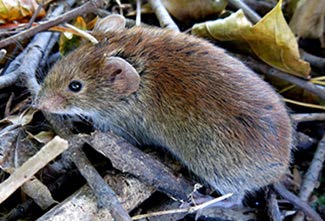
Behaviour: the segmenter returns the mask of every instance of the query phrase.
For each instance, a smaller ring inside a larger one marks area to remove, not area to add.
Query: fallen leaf
[[[192,33],[199,36],[210,37],[217,40],[221,41],[225,41],[244,40],[241,35],[241,33],[250,28],[251,28],[252,24],[245,16],[242,10],[238,10],[238,11],[223,19],[218,19],[213,21],[209,21],[202,23],[195,24],[192,29]]]
[[[227,4],[227,0],[218,0],[214,1],[208,0],[199,0],[201,1],[193,0],[162,0],[162,2],[168,11],[175,17],[179,20],[187,22],[186,21],[194,19],[201,19],[208,16],[220,14],[225,8]]]
[[[48,142],[54,138],[54,133],[51,131],[42,131],[39,133],[35,135],[31,134],[30,132],[26,131],[30,139],[31,138],[32,138],[39,142],[44,144]]]
[[[37,1],[33,0],[0,0],[0,20],[2,20],[2,23],[6,23],[4,22],[9,21],[19,20],[27,17],[31,17],[34,13],[38,7]],[[39,12],[38,17],[42,17],[45,16],[45,10],[41,8],[40,14]]]
[[[8,117],[1,120],[0,123],[7,123],[9,122],[14,125],[19,126],[25,126],[29,124],[33,119],[34,115],[38,110],[34,109],[29,109],[25,111],[22,114],[18,115],[14,115],[8,116]]]
[[[63,32],[65,33],[61,34],[59,42],[59,50],[62,55],[64,55],[73,50],[79,46],[82,39],[81,38],[81,37],[74,35],[70,32]],[[83,18],[79,16],[78,16],[75,21],[73,25],[78,28],[82,30],[87,30],[87,25]]]
[[[222,41],[242,41],[247,43],[252,51],[262,60],[266,63],[285,72],[301,77],[309,78],[310,68],[309,63],[302,60],[300,58],[297,42],[294,35],[291,31],[283,16],[281,9],[282,0],[280,0],[277,5],[256,24],[252,27],[251,25],[241,10],[238,11],[233,15],[219,21],[206,22],[194,25],[192,29],[192,33],[197,35],[204,36]]]
[[[256,24],[251,28],[250,28],[242,34],[243,38],[247,41],[254,52],[259,58],[268,64],[288,73],[305,78],[309,78],[310,68],[309,63],[300,59],[300,57],[298,45],[294,35],[284,18],[281,8],[282,0],[280,0],[277,5]]]

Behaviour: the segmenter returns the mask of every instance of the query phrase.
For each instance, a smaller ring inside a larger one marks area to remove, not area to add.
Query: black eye
[[[82,88],[83,84],[82,86],[82,83],[79,81],[74,80],[70,82],[69,86],[68,86],[71,91],[74,92],[79,92]]]

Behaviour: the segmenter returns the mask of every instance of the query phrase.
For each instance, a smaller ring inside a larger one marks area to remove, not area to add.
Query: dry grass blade
[[[176,209],[163,211],[155,212],[146,214],[138,215],[132,217],[132,220],[137,220],[155,216],[159,216],[164,215],[178,213],[193,213],[199,210],[201,210],[214,204],[221,201],[226,199],[232,196],[233,194],[231,193],[227,193],[229,194],[226,194],[217,198],[210,200],[202,204],[196,206],[185,208]]]

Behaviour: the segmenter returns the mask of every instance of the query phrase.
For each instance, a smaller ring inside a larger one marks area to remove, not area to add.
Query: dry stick
[[[274,8],[275,4],[267,1],[251,0],[243,0],[250,8],[257,12],[261,15],[263,15],[270,11]]]
[[[302,50],[300,50],[301,55],[302,59],[303,59],[310,63],[311,65],[311,66],[315,67],[324,72],[325,70],[325,58],[319,57]]]
[[[102,177],[98,174],[97,170],[93,167],[85,155],[80,148],[84,142],[82,138],[80,140],[80,136],[75,136],[69,142],[70,146],[69,150],[70,156],[72,160],[79,170],[80,172],[87,181],[88,184],[94,191],[98,201],[98,207],[101,209],[108,209],[111,214],[113,218],[119,221],[131,221],[132,219],[122,206],[117,197],[115,193],[107,184]]]
[[[242,9],[244,12],[249,18],[252,22],[257,23],[260,19],[261,21],[261,17],[248,6],[241,0],[229,0],[229,3],[240,9]]]
[[[322,167],[325,160],[325,133],[319,143],[313,159],[309,168],[304,177],[300,190],[299,195],[300,199],[306,202],[308,202],[308,200],[313,191],[317,184],[319,176],[322,170]],[[300,221],[304,220],[304,216],[299,216],[299,214],[296,214],[298,215],[294,217],[293,221]]]
[[[39,150],[35,155],[30,158],[20,167],[15,170],[10,176],[10,177],[0,184],[0,204],[6,199],[23,184],[33,176],[37,172],[65,150],[68,148],[68,142],[57,136]]]
[[[146,214],[137,215],[132,217],[132,220],[136,220],[143,219],[155,216],[159,216],[164,215],[179,213],[193,213],[197,211],[201,210],[228,198],[232,196],[234,194],[230,193],[229,193],[224,195],[206,202],[202,204],[196,206],[185,208],[176,209],[164,211],[154,212]]]
[[[310,137],[307,135],[301,132],[296,132],[295,139],[296,137],[295,142],[296,144],[293,145],[296,146],[297,150],[300,151],[309,149],[314,146],[314,145],[318,143],[318,140],[314,138]]]
[[[271,67],[268,65],[256,60],[250,56],[246,56],[233,53],[228,53],[238,58],[243,62],[249,67],[258,72],[260,72],[266,75],[279,78],[286,81],[298,86],[318,96],[322,99],[325,99],[325,87],[320,86],[316,85],[311,82],[296,77]]]
[[[141,22],[141,0],[137,0],[136,5],[136,26],[140,26]]]
[[[95,11],[97,8],[102,6],[103,2],[103,0],[91,0],[83,5],[64,14],[48,21],[32,28],[21,32],[17,34],[0,41],[0,48],[2,48],[8,45],[32,36],[41,31],[47,30],[48,29],[63,22],[69,21],[70,20],[78,16],[78,15],[85,14]]]
[[[42,0],[33,14],[26,27],[26,29],[29,29],[31,27],[35,20],[37,16],[40,12],[44,5],[44,0]]]
[[[44,50],[43,56],[39,64],[38,70],[44,70],[45,67],[49,67],[47,66],[46,66],[49,59],[49,57],[52,51],[52,49],[56,43],[57,43],[60,35],[60,33],[53,33],[52,37],[51,38],[48,42],[47,46]],[[42,76],[43,78],[43,75]]]
[[[176,31],[179,31],[179,29],[172,19],[164,6],[161,1],[162,0],[148,0],[160,23],[160,26],[164,28],[172,29]]]
[[[267,206],[269,215],[270,215],[272,221],[281,221],[281,214],[279,209],[278,204],[276,197],[272,189],[271,193],[269,193],[268,204]]]
[[[117,136],[110,132],[104,133],[96,132],[91,135],[90,145],[97,151],[102,154],[110,160],[115,168],[131,174],[148,185],[154,186],[158,190],[177,199],[186,200],[189,193],[191,193],[193,189],[192,185],[182,177],[177,177],[164,165],[149,155],[142,152],[142,151],[130,144],[122,138]]]
[[[325,113],[306,113],[304,114],[292,114],[290,115],[293,120],[297,122],[301,122],[314,121],[325,121]]]

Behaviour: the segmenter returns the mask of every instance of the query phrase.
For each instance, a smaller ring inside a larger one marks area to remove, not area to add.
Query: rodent
[[[238,60],[226,54],[223,50],[202,39],[170,30],[155,28],[134,27],[130,29],[125,29],[120,18],[112,16],[103,20],[94,28],[93,35],[100,41],[96,45],[86,43],[57,62],[46,77],[34,102],[38,108],[49,112],[90,117],[98,129],[111,130],[133,143],[158,146],[166,149],[178,158],[181,162],[206,183],[222,193],[232,192],[240,196],[245,193],[278,181],[288,168],[292,143],[292,129],[291,122],[284,105],[277,93],[265,82]]]

